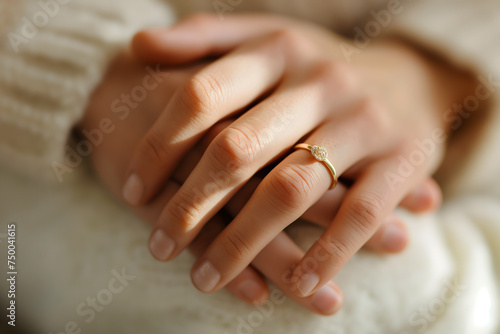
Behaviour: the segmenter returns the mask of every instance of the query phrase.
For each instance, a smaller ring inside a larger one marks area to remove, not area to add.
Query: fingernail
[[[251,279],[249,279],[240,284],[239,289],[242,295],[249,301],[253,303],[258,303],[264,299],[265,298],[266,290],[257,282]]]
[[[216,269],[211,262],[205,261],[193,274],[193,282],[197,288],[206,293],[211,292],[221,279],[221,275]]]
[[[342,297],[330,283],[329,283],[318,290],[315,294],[312,300],[313,306],[320,312],[326,314],[331,314],[337,312],[340,308],[342,304]]]
[[[166,261],[171,255],[175,247],[175,242],[169,237],[166,234],[162,229],[157,229],[152,236],[149,243],[149,247],[150,251],[155,258],[161,261]]]
[[[127,180],[124,186],[123,191],[123,197],[129,204],[133,205],[137,205],[140,201],[144,192],[144,184],[140,178],[136,174],[132,174]]]
[[[406,244],[407,240],[407,231],[399,225],[394,224],[390,224],[385,227],[384,233],[382,239],[382,244],[384,248],[389,251],[398,251],[404,248]]]
[[[308,272],[308,273],[303,274],[297,284],[297,287],[303,296],[308,296],[317,285],[318,284],[320,279],[318,275],[312,272]]]

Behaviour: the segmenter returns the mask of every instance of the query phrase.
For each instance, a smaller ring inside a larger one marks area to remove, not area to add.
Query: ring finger
[[[328,101],[334,100],[340,104],[345,98],[340,89],[336,90],[340,79],[329,78],[329,85],[325,85],[324,80],[318,80],[317,75],[325,75],[325,73],[316,74],[308,72],[307,77],[291,79],[278,88],[274,94],[247,112],[220,133],[210,145],[200,161],[178,192],[166,206],[152,233],[152,242],[156,246],[151,248],[152,254],[159,260],[165,261],[174,258],[189,244],[203,226],[217,211],[221,209],[243,184],[247,181],[261,168],[282,154],[305,134],[309,132],[325,119]],[[335,95],[339,99],[332,99],[331,90],[336,91]],[[301,82],[300,87],[295,84],[296,80]]]

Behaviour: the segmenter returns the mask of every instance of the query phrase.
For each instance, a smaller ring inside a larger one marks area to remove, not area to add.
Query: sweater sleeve
[[[461,111],[452,118],[451,113],[445,113],[446,120],[454,130],[447,158],[437,176],[443,185],[446,193],[455,195],[476,192],[484,193],[485,191],[499,195],[500,183],[495,179],[500,167],[500,159],[497,153],[500,140],[500,51],[498,40],[500,36],[500,2],[496,0],[421,0],[411,2],[401,1],[402,6],[398,10],[391,25],[387,29],[387,33],[397,35],[421,46],[457,66],[475,73],[478,82],[474,92],[458,104],[450,107]]]
[[[459,67],[472,71],[477,77],[475,90],[458,105],[459,114],[449,119],[455,131],[452,138],[446,159],[438,174],[446,199],[437,217],[439,224],[456,267],[455,278],[467,286],[466,292],[462,293],[455,302],[449,305],[446,312],[429,333],[494,333],[498,333],[500,277],[500,181],[497,174],[500,169],[500,157],[497,150],[500,145],[500,46],[498,42],[500,35],[500,2],[496,0],[438,0],[426,1],[420,0],[401,12],[390,29],[389,33],[396,34],[433,52]],[[482,248],[482,254],[473,255]]]
[[[38,179],[49,180],[57,179],[52,165],[57,161],[65,161],[64,153],[72,127],[81,117],[91,93],[102,77],[109,63],[119,50],[125,46],[134,32],[143,27],[153,25],[165,25],[171,21],[172,15],[167,6],[154,0],[101,1],[97,0],[58,0],[32,1],[22,0],[3,5],[4,20],[0,23],[0,35],[4,43],[0,44],[0,163]]]

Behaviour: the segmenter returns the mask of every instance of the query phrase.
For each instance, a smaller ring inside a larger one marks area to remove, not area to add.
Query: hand
[[[200,64],[182,68],[164,68],[152,77],[146,66],[132,57],[127,52],[116,59],[100,86],[97,88],[77,131],[97,129],[104,118],[111,119],[115,127],[113,131],[105,135],[101,144],[93,148],[92,159],[95,170],[103,182],[116,196],[120,197],[125,171],[123,167],[130,159],[133,149],[158,118],[163,108],[172,97],[177,88],[185,84],[188,79],[207,64]],[[328,306],[328,300],[322,290],[307,298],[298,298],[282,279],[282,274],[289,266],[302,258],[304,253],[282,232],[256,257],[252,264],[226,286],[230,292],[247,303],[256,304],[264,302],[268,296],[267,285],[261,274],[270,279],[291,298],[313,311],[322,314],[331,314],[331,311],[320,310],[317,305],[319,300]],[[213,128],[205,137],[185,158],[173,176],[178,182],[171,180],[165,185],[160,194],[149,205],[133,208],[135,212],[151,224],[157,220],[162,209],[179,188],[180,182],[184,181],[201,157],[209,143],[231,122],[227,121]],[[395,217],[391,217],[379,230],[367,245],[372,249],[383,251],[397,251],[403,249],[408,237],[404,225]],[[409,209],[416,211],[431,210],[439,204],[439,190],[433,182],[429,180],[416,189],[403,203]],[[303,218],[321,225],[326,226],[346,190],[339,186],[335,191],[330,192],[317,203],[314,211],[306,212]],[[197,256],[201,255],[212,241],[223,229],[228,222],[226,217],[218,215],[207,224],[198,237],[190,246],[190,250]],[[135,103],[128,110],[117,108],[116,99],[121,99],[138,87],[143,86],[145,80],[152,85],[156,80],[160,84],[148,92],[148,97],[143,101],[131,101]],[[229,204],[227,210],[234,217],[252,194],[253,187],[261,181],[255,178],[255,183],[247,185]],[[392,238],[384,238],[385,231],[395,226],[404,233]]]
[[[299,140],[326,146],[340,175],[352,183],[335,217],[325,233],[293,271],[290,281],[298,296],[309,296],[329,281],[357,250],[373,236],[383,220],[412,189],[435,170],[443,155],[447,130],[441,113],[468,89],[467,77],[397,41],[384,41],[365,51],[351,67],[343,63],[339,45],[344,41],[329,32],[313,26],[268,16],[238,16],[221,22],[209,15],[188,20],[169,30],[154,30],[140,34],[135,41],[135,51],[146,60],[177,64],[224,53],[228,54],[197,73],[175,95],[161,116],[139,145],[132,158],[128,181],[125,188],[125,197],[135,205],[147,202],[171,175],[175,165],[217,121],[237,115],[241,116],[215,138],[192,173],[167,205],[155,227],[150,242],[151,251],[160,260],[171,260],[190,243],[208,220],[260,169],[269,164],[280,162],[265,177],[241,211],[208,248],[195,265],[192,275],[195,285],[204,292],[216,291],[232,279],[285,227],[300,216],[323,196],[332,179],[324,165],[313,160],[308,152],[296,150],[283,159],[284,155]],[[437,134],[440,139],[427,154],[421,154],[412,174],[400,176],[401,161],[422,149],[416,140],[422,141]]]

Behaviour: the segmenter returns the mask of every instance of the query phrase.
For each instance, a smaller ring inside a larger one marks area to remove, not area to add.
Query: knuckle
[[[331,237],[326,240],[321,240],[320,245],[326,253],[330,256],[330,260],[335,263],[342,265],[347,262],[347,261],[351,256],[353,247],[348,241],[344,241],[340,239]]]
[[[359,106],[358,111],[358,117],[363,120],[369,127],[377,133],[384,133],[388,131],[391,124],[389,113],[387,112],[388,108],[378,98],[371,96],[367,96],[362,99]]]
[[[221,238],[220,243],[222,249],[232,261],[237,262],[244,261],[251,257],[252,253],[249,241],[244,235],[237,231],[233,231]]]
[[[358,228],[361,235],[371,235],[376,228],[379,222],[382,213],[383,207],[383,201],[382,197],[375,193],[368,193],[364,195],[351,202],[349,209],[349,211],[355,223],[352,228]]]
[[[196,118],[209,116],[218,104],[221,103],[224,95],[224,89],[220,78],[217,78],[209,74],[196,74],[188,80],[184,88],[184,93],[182,96],[183,102],[191,116]]]
[[[212,148],[213,156],[220,161],[227,164],[231,164],[232,168],[238,170],[248,168],[257,156],[262,152],[264,144],[258,131],[257,131],[247,126],[245,127],[231,127],[224,130],[222,132],[215,140]]]
[[[187,199],[184,194],[179,193],[171,199],[171,202],[167,205],[167,209],[168,213],[173,220],[178,223],[177,227],[179,230],[175,232],[181,234],[189,231],[194,228],[200,219],[200,214],[196,204],[193,199]]]
[[[320,176],[314,169],[300,166],[286,166],[277,170],[274,177],[270,179],[272,189],[276,192],[277,198],[279,200],[284,204],[286,209],[290,208],[295,209],[304,205],[314,188],[320,181]]]
[[[156,131],[152,131],[145,136],[139,149],[140,152],[149,158],[153,160],[161,165],[168,163],[170,154],[169,150],[167,148],[167,144],[164,139],[162,135]]]

